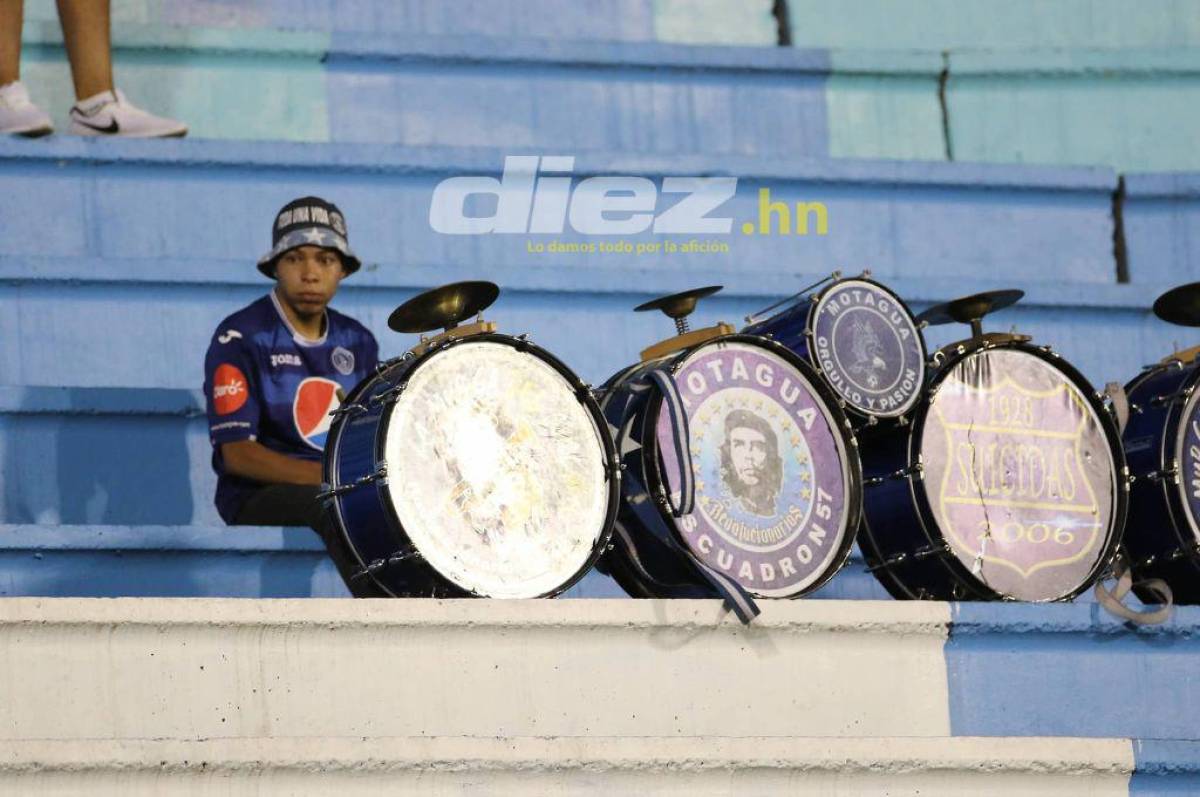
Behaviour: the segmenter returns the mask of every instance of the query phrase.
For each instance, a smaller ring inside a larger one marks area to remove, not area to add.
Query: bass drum
[[[491,333],[451,340],[418,356],[406,355],[380,367],[378,374],[357,386],[331,426],[324,464],[332,515],[356,560],[392,596],[532,598],[553,596],[570,587],[589,570],[608,544],[619,495],[615,449],[592,392],[560,360],[521,338]]]
[[[1123,437],[1133,481],[1129,526],[1124,542],[1130,558],[1136,582],[1159,577],[1170,585],[1176,603],[1200,604],[1200,481],[1200,393],[1196,390],[1200,369],[1196,363],[1172,359],[1143,373],[1126,386],[1131,412]],[[1138,593],[1148,602],[1159,602],[1161,596]]]
[[[787,347],[812,365],[840,399],[856,425],[906,417],[918,403],[925,378],[926,349],[919,326],[903,301],[886,287],[865,277],[835,280],[818,293],[799,297],[790,307],[744,328],[744,333],[768,336]]]
[[[1048,350],[1008,336],[994,336],[957,345],[936,355],[930,389],[908,428],[879,429],[863,452],[866,479],[864,521],[859,542],[871,570],[893,596],[901,599],[1058,601],[1070,599],[1090,586],[1110,566],[1120,542],[1128,501],[1128,479],[1116,423],[1090,385],[1075,369]]]
[[[622,505],[612,548],[603,564],[627,593],[636,597],[714,597],[712,581],[703,576],[704,569],[733,581],[754,597],[795,598],[819,588],[841,568],[850,553],[861,510],[861,474],[855,439],[835,398],[810,367],[783,346],[758,336],[726,335],[622,371],[606,383],[601,406],[618,433],[624,470]],[[651,373],[669,373],[686,416],[688,461],[682,462],[664,395],[649,388]],[[671,513],[687,478],[694,478],[695,510],[679,518]]]

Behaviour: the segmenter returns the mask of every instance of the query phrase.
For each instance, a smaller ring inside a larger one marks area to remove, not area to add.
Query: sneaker
[[[129,103],[120,89],[104,92],[79,102],[70,109],[70,133],[85,136],[114,136],[140,138],[163,137],[181,137],[187,134],[187,126],[179,121],[156,116]]]
[[[47,114],[31,102],[27,90],[18,80],[0,87],[0,133],[13,134],[34,137],[46,135],[53,131],[52,121]]]

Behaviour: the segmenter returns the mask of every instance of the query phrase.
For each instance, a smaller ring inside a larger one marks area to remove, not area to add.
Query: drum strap
[[[743,624],[749,624],[760,612],[753,598],[740,584],[709,566],[679,541],[675,533],[664,521],[638,474],[643,453],[641,446],[627,444],[631,442],[630,433],[639,418],[645,424],[645,402],[629,401],[620,408],[617,445],[624,466],[625,504],[635,515],[646,530],[653,534],[658,541],[683,555],[735,613]],[[631,385],[630,395],[645,396],[650,389],[657,389],[663,397],[662,406],[668,413],[679,472],[680,495],[678,501],[670,494],[663,497],[673,517],[684,517],[694,510],[694,476],[691,469],[690,436],[685,408],[677,387],[670,373],[665,368],[655,368],[643,377],[641,384]],[[628,532],[623,527],[620,535],[627,546],[629,542]],[[643,435],[656,434],[656,429],[643,429]]]
[[[1096,583],[1094,593],[1098,603],[1110,613],[1136,625],[1149,625],[1160,624],[1167,621],[1172,613],[1173,594],[1168,584],[1161,579],[1150,579],[1140,582],[1138,586],[1155,595],[1160,599],[1161,604],[1158,608],[1147,611],[1138,611],[1122,601],[1131,590],[1133,583],[1131,571],[1122,556],[1118,560],[1112,575],[1117,581],[1116,587],[1111,591],[1106,588],[1102,579]]]

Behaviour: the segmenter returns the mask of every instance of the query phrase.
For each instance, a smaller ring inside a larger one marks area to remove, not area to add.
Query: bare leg
[[[19,79],[20,74],[19,67],[23,18],[23,0],[0,0],[0,86],[6,85]]]
[[[71,68],[76,97],[80,100],[113,89],[110,34],[110,0],[57,0],[57,7]],[[0,0],[1,4],[14,0]]]

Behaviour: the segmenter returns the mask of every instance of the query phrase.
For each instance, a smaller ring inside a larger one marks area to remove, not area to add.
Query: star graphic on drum
[[[298,434],[307,444],[318,450],[323,450],[332,419],[330,413],[340,405],[337,393],[340,386],[332,380],[316,377],[311,377],[302,381],[297,390],[293,405],[293,416]]]

